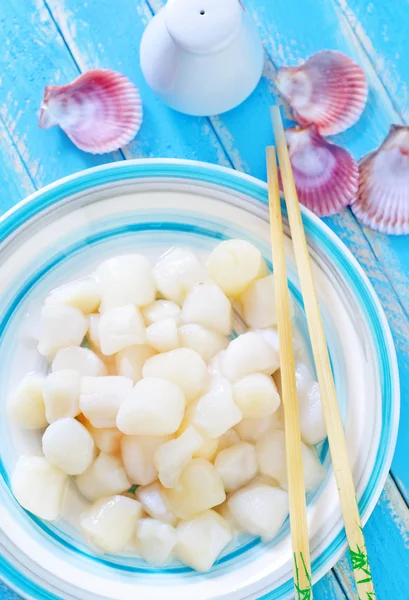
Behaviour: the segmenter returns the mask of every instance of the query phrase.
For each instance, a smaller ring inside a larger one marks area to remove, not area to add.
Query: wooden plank
[[[342,585],[339,582],[333,571],[331,571],[324,577],[315,585],[313,587],[313,596],[314,600],[344,600],[349,597],[346,595]],[[353,596],[350,596],[351,600],[352,600]]]
[[[1,600],[21,600],[21,597],[17,595],[14,591],[8,588],[4,583],[0,581],[0,596]]]
[[[407,59],[407,24],[409,22],[409,5],[407,0],[393,0],[393,3],[388,3],[381,0],[372,0],[368,3],[361,0],[337,0],[339,5],[372,63],[380,79],[390,95],[395,107],[401,118],[407,122],[409,118],[409,65]]]
[[[2,214],[12,207],[17,202],[22,199],[27,195],[33,192],[35,188],[30,176],[17,150],[13,144],[12,140],[1,119],[0,120],[0,214]]]
[[[394,0],[393,4],[377,0],[365,3],[360,0],[336,0],[347,20],[388,94],[395,109],[391,114],[391,120],[398,123],[407,123],[409,118],[409,64],[407,60],[407,41],[406,28],[402,24],[409,22],[409,3],[405,0]],[[399,297],[402,305],[406,312],[409,306],[409,291],[408,282],[409,246],[407,236],[377,236],[368,231],[372,246],[377,256],[384,260],[392,279],[393,286]],[[400,488],[404,492],[408,505],[409,498],[407,478],[401,478],[400,473],[408,469],[405,454],[399,450],[396,455],[394,465],[398,465],[394,470],[394,475]],[[404,407],[402,415],[402,428],[407,427],[409,423],[409,418]],[[403,397],[407,397],[407,382],[401,392]]]

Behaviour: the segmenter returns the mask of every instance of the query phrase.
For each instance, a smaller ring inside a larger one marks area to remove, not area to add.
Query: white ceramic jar
[[[169,0],[164,8],[151,20],[144,33],[141,43],[140,53],[141,67],[148,84],[166,104],[178,111],[197,116],[208,116],[222,113],[235,107],[245,100],[256,87],[262,74],[264,59],[263,47],[256,28],[248,15],[237,0]]]

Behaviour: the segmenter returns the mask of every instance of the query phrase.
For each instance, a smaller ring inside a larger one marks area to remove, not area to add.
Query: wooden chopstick
[[[274,268],[276,305],[280,348],[280,366],[285,428],[285,439],[287,464],[291,534],[292,540],[295,598],[308,600],[312,599],[312,585],[309,543],[307,522],[305,489],[302,460],[301,438],[296,383],[289,294],[288,288],[281,206],[275,148],[269,147],[267,151],[267,163],[272,255]]]
[[[366,600],[375,600],[375,593],[359,511],[354,483],[349,461],[345,437],[340,413],[317,295],[314,282],[310,258],[288,151],[279,108],[275,106],[272,110],[272,119],[279,160],[280,169],[296,261],[314,358],[321,394],[321,398],[334,471],[338,489],[343,517],[359,599]]]

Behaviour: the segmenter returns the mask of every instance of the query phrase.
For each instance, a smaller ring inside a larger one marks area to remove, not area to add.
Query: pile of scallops
[[[282,409],[279,386],[279,356],[273,274],[269,274],[259,250],[244,240],[228,240],[215,247],[205,266],[189,248],[173,247],[153,265],[141,254],[122,255],[104,261],[90,276],[67,284],[49,293],[42,308],[38,352],[49,361],[48,374],[28,373],[9,400],[9,419],[25,430],[42,430],[42,455],[19,457],[12,475],[12,491],[21,506],[42,519],[53,521],[64,516],[64,497],[70,478],[89,504],[79,516],[80,527],[93,549],[109,553],[134,552],[152,565],[165,565],[174,558],[199,571],[208,571],[233,538],[243,532],[272,541],[287,518],[289,509]],[[304,471],[307,491],[316,490],[324,474],[313,446],[326,437],[318,385],[306,363],[297,362],[296,371],[303,442]],[[302,349],[298,338],[296,353]]]

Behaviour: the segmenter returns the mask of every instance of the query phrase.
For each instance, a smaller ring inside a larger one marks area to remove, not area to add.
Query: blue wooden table
[[[358,158],[379,144],[386,134],[391,123],[409,122],[408,0],[245,0],[246,8],[258,26],[265,46],[266,56],[264,75],[256,91],[242,106],[224,115],[212,118],[192,118],[175,113],[162,104],[146,86],[139,66],[138,51],[143,30],[153,14],[161,8],[163,0],[0,0],[0,213],[5,211],[31,192],[59,178],[85,168],[112,161],[143,157],[177,157],[207,161],[244,171],[262,179],[266,178],[264,149],[272,140],[268,110],[275,96],[274,75],[279,65],[292,64],[323,48],[339,49],[352,57],[365,69],[370,87],[369,104],[359,124],[336,138]],[[351,250],[366,271],[386,311],[397,348],[402,388],[402,408],[400,434],[391,472],[380,500],[365,530],[372,567],[379,600],[409,600],[409,241],[406,237],[394,238],[381,235],[361,227],[348,209],[344,214],[325,220]],[[45,131],[37,129],[39,107],[45,85],[68,83],[82,72],[95,67],[112,68],[126,74],[140,88],[145,108],[145,120],[139,135],[130,145],[115,154],[95,157],[77,150],[58,128]],[[341,600],[356,598],[348,557],[344,558],[315,588],[316,600]],[[0,598],[16,600],[17,596],[0,584]]]

